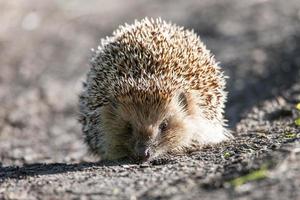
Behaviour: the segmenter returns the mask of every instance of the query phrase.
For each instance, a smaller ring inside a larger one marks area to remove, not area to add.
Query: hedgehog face
[[[114,141],[119,141],[110,149],[116,154],[121,154],[125,157],[129,157],[135,160],[144,161],[169,153],[173,153],[184,147],[184,145],[188,142],[185,133],[187,133],[186,121],[189,119],[188,104],[186,96],[184,93],[177,93],[170,99],[159,100],[151,103],[144,101],[137,101],[129,99],[118,101],[108,106],[103,120],[104,131],[105,129],[110,137],[114,137]],[[125,151],[127,155],[123,155]],[[120,156],[112,156],[116,158]]]

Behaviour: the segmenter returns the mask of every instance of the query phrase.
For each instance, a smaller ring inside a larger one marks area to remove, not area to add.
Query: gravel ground
[[[300,112],[295,106],[300,100],[300,4],[298,0],[281,1],[275,0],[227,1],[223,0],[185,1],[101,1],[91,0],[88,5],[82,1],[46,1],[30,0],[24,2],[0,0],[0,103],[0,199],[214,199],[300,199],[300,126],[295,125],[295,120],[300,116]],[[87,153],[83,144],[79,125],[76,121],[77,97],[81,87],[81,83],[88,68],[89,49],[97,46],[100,38],[110,34],[118,25],[145,16],[161,16],[176,23],[195,30],[220,62],[229,78],[227,86],[229,94],[226,113],[235,136],[235,140],[216,146],[208,146],[190,155],[167,158],[140,165],[123,162],[99,162]]]

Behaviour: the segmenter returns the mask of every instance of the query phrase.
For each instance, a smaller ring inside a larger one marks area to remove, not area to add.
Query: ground
[[[300,116],[300,110],[295,107],[300,101],[300,4],[298,0],[281,1],[259,0],[241,1],[237,0],[171,1],[88,1],[47,1],[30,0],[25,2],[0,0],[0,70],[0,199],[234,199],[300,199],[300,126],[295,122]],[[160,17],[196,31],[215,55],[225,72],[229,77],[227,87],[229,94],[226,112],[230,128],[235,136],[234,140],[215,146],[208,146],[189,155],[172,157],[138,165],[120,161],[116,162],[100,161],[89,155],[83,142],[80,127],[76,120],[77,114],[77,96],[88,69],[89,49],[97,47],[101,37],[108,35],[120,24],[132,22],[135,18],[140,19],[145,16]]]

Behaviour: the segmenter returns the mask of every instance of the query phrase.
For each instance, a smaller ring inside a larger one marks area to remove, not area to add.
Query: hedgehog
[[[141,22],[136,20],[132,25],[125,24],[113,32],[112,36],[102,39],[100,44],[96,50],[92,49],[93,55],[90,61],[90,68],[79,99],[80,120],[85,141],[91,153],[104,160],[132,159],[140,162],[150,161],[165,155],[185,154],[207,145],[219,143],[232,137],[228,130],[224,116],[224,105],[226,100],[225,83],[226,77],[213,56],[193,30],[188,30],[159,18],[155,19],[144,18]]]

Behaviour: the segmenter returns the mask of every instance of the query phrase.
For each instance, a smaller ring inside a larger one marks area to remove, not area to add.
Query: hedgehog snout
[[[142,142],[136,142],[134,149],[136,158],[140,161],[146,161],[151,157],[152,153],[152,151],[149,144]]]

